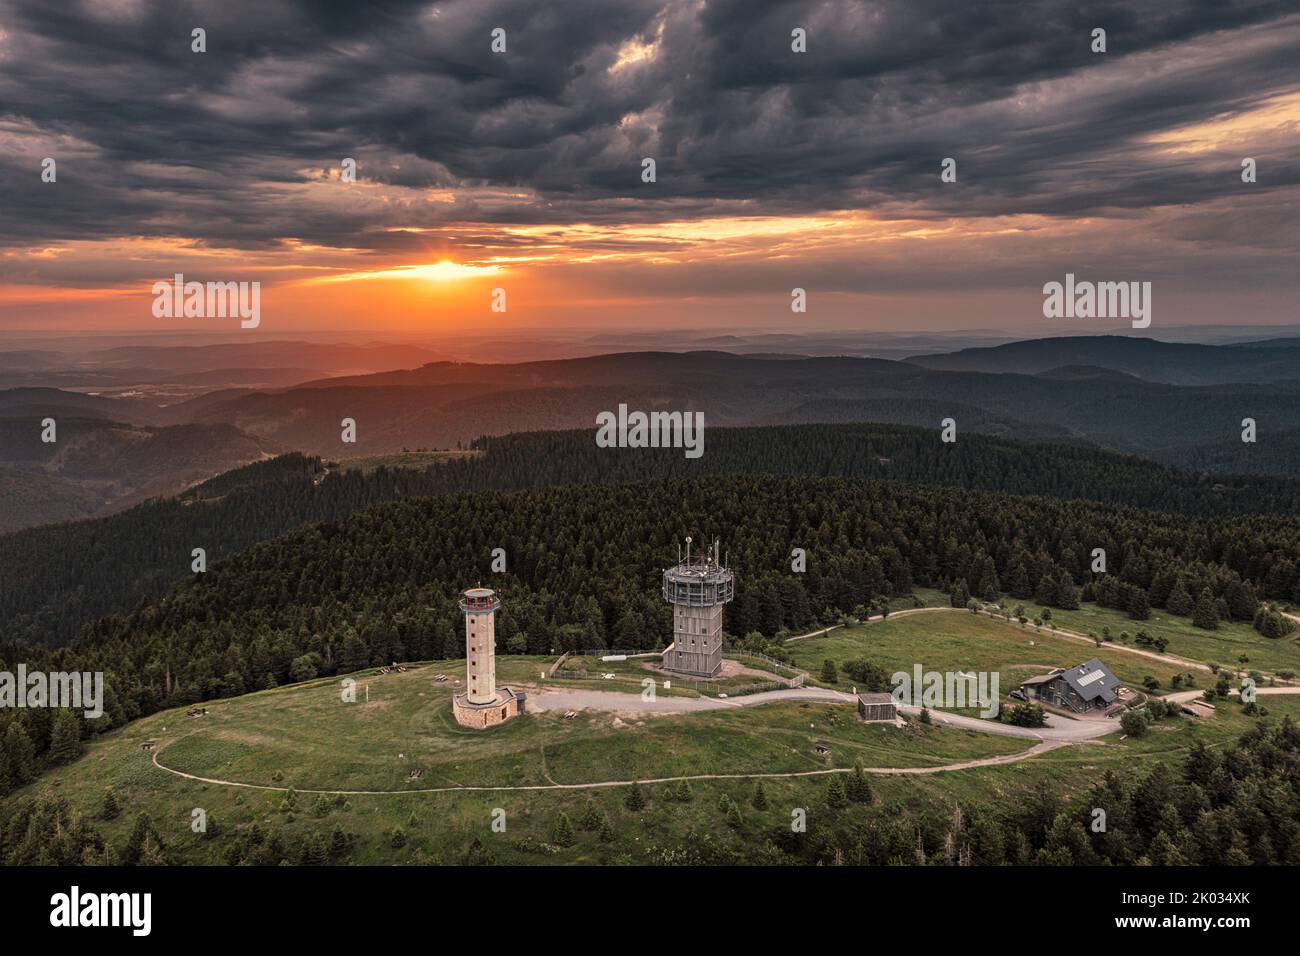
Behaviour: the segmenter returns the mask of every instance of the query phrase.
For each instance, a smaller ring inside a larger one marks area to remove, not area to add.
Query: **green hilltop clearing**
[[[1219,749],[1260,721],[1235,701],[1220,701],[1212,718],[1165,718],[1139,738],[1114,734],[1092,742],[1027,753],[1033,741],[910,720],[903,726],[860,723],[850,704],[786,702],[677,715],[585,710],[567,721],[560,711],[532,713],[486,731],[461,729],[450,714],[452,683],[464,661],[448,660],[410,666],[400,673],[357,672],[356,704],[342,701],[341,678],[323,679],[209,703],[203,717],[173,709],[141,719],[91,742],[82,758],[52,770],[7,803],[40,793],[61,795],[117,848],[126,842],[141,811],[149,815],[175,863],[232,863],[270,833],[291,848],[347,839],[331,860],[355,863],[641,863],[769,861],[795,807],[835,817],[836,827],[872,827],[882,820],[923,822],[961,805],[996,812],[1044,785],[1060,799],[1079,795],[1112,769],[1128,779],[1158,763],[1179,763],[1198,741]],[[1177,669],[1160,662],[963,611],[906,614],[788,643],[796,659],[815,674],[821,660],[867,657],[887,669],[1002,669],[1004,693],[1014,687],[1011,676],[1076,663],[1097,653],[1127,682],[1155,675],[1164,685]],[[500,678],[535,695],[539,685],[631,692],[645,671],[637,661],[605,663],[618,678],[541,680],[555,657],[502,656]],[[830,769],[918,769],[998,757],[1017,761],[916,776],[869,773],[871,803],[829,807]],[[1300,716],[1300,697],[1261,697],[1268,720]],[[204,835],[189,828],[197,807],[217,824]],[[122,813],[103,820],[101,806],[109,786]],[[640,781],[645,807],[630,808],[627,781]],[[497,810],[504,811],[505,833],[491,828]],[[571,823],[573,842],[558,821],[561,812]],[[681,793],[677,777],[691,777],[688,794]],[[764,798],[754,796],[759,775]]]
[[[1055,667],[1067,668],[1098,655],[1122,681],[1140,688],[1146,675],[1159,679],[1162,690],[1168,690],[1174,674],[1186,674],[1189,668],[1135,654],[1106,644],[1099,648],[1088,642],[1036,629],[1032,624],[1024,627],[967,611],[952,610],[894,614],[884,621],[839,628],[822,635],[786,643],[796,663],[816,678],[827,658],[841,671],[845,662],[864,658],[891,673],[899,671],[910,673],[917,662],[926,670],[999,672],[1003,697],[1025,680]],[[1213,682],[1208,672],[1196,671],[1198,686],[1205,687]],[[853,681],[841,673],[835,686],[845,690]]]
[[[824,813],[828,775],[764,778],[765,809],[753,807],[755,774],[803,773],[851,766],[915,768],[1025,752],[1030,741],[911,721],[904,727],[860,724],[850,706],[794,702],[675,716],[626,715],[589,711],[570,721],[555,712],[529,715],[484,732],[461,729],[451,720],[447,688],[431,678],[457,662],[436,662],[380,677],[358,675],[358,703],[343,704],[337,680],[323,680],[210,703],[207,716],[188,718],[181,709],[160,713],[103,736],[77,761],[52,771],[10,802],[39,791],[63,796],[117,848],[126,841],[140,812],[148,813],[175,862],[221,863],[237,838],[276,833],[289,845],[329,836],[336,827],[350,838],[344,861],[369,864],[462,863],[476,839],[497,863],[611,863],[672,862],[703,832],[732,859],[745,859],[754,840],[788,828],[792,807]],[[956,801],[995,810],[1043,781],[1062,797],[1079,794],[1109,769],[1132,775],[1158,762],[1180,761],[1197,740],[1218,748],[1256,723],[1236,702],[1221,702],[1215,717],[1166,719],[1142,737],[1062,747],[1015,763],[917,776],[869,775],[874,804],[839,810],[848,822],[949,812]],[[689,801],[674,796],[675,782],[641,783],[646,808],[627,807],[628,786],[564,788],[551,785],[735,773],[734,779],[692,780]],[[297,791],[291,807],[284,789],[255,789],[186,779],[156,767],[143,741],[155,740],[160,764],[184,773]],[[1265,698],[1270,719],[1300,715],[1300,697]],[[576,825],[575,846],[556,846],[553,829],[561,811]],[[576,826],[589,807],[609,824],[606,841]],[[201,807],[216,824],[214,836],[191,832],[193,809]],[[112,820],[98,819],[106,788],[111,786],[123,812]],[[719,808],[724,794],[742,809],[739,827],[725,820]],[[397,790],[393,793],[311,794],[316,790]],[[505,810],[506,832],[492,831],[493,811]],[[473,786],[546,788],[472,790]],[[545,667],[546,658],[514,662]]]

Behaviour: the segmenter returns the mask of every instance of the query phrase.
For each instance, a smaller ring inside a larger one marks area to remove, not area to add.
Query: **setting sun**
[[[379,279],[420,279],[438,282],[445,282],[462,279],[483,277],[495,274],[501,271],[501,267],[495,264],[479,266],[463,264],[444,259],[432,264],[401,266],[371,271],[355,272],[308,281],[317,282],[346,282]]]

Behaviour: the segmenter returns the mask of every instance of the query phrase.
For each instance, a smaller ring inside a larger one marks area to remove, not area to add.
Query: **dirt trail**
[[[568,790],[596,789],[629,786],[633,784],[649,785],[687,781],[768,779],[810,777],[850,773],[852,768],[830,768],[817,770],[779,773],[768,772],[725,774],[705,774],[593,782],[587,783],[502,786],[465,786],[392,790],[325,790],[293,788],[296,793],[328,796],[397,795],[435,793]],[[942,773],[1017,762],[1063,746],[1065,742],[1040,740],[1036,745],[1020,752],[926,767],[880,768],[863,768],[863,772],[878,775],[913,775]],[[165,766],[159,760],[160,751],[154,751],[152,758],[154,767],[179,777],[203,783],[263,791],[288,792],[289,787],[259,785],[194,775]]]

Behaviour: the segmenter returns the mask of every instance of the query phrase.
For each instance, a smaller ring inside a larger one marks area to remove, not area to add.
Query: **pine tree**
[[[552,835],[552,842],[561,847],[572,847],[576,842],[576,836],[567,814],[563,811],[560,811],[554,823]]]
[[[694,796],[693,788],[688,780],[683,779],[678,782],[675,794],[675,798],[681,802],[689,802],[693,800]]]
[[[112,820],[118,817],[120,813],[120,806],[113,788],[109,787],[105,789],[99,815],[102,820]]]
[[[828,683],[837,683],[837,673],[834,661],[830,659],[826,659],[823,663],[821,673],[821,681]]]
[[[1057,581],[1045,573],[1041,576],[1035,591],[1034,597],[1037,602],[1045,607],[1050,606],[1059,606],[1059,597]]]
[[[1134,586],[1129,590],[1126,610],[1131,618],[1135,620],[1147,620],[1150,616],[1150,606],[1147,592],[1140,587]]]
[[[144,852],[146,844],[152,842],[157,850],[165,852],[162,841],[153,824],[151,818],[147,812],[141,812],[138,816],[135,824],[121,855],[120,864],[125,865],[136,865],[144,863]]]
[[[146,837],[142,845],[139,858],[139,865],[146,866],[163,866],[170,865],[170,860],[164,844],[156,832],[150,832]]]
[[[826,795],[826,804],[832,808],[841,808],[845,806],[847,801],[843,779],[839,773],[832,773],[828,781]]]
[[[11,720],[5,735],[4,748],[8,755],[10,769],[16,787],[33,780],[36,772],[34,746],[21,720]]]
[[[1057,605],[1060,609],[1071,610],[1077,610],[1080,606],[1079,593],[1078,589],[1067,571],[1062,570],[1059,575],[1056,589]]]
[[[336,825],[332,831],[328,852],[330,858],[336,860],[343,856],[347,851],[349,847],[349,841],[347,836],[340,825]]]
[[[954,583],[950,597],[951,607],[965,609],[970,601],[970,595],[967,583],[964,578],[960,578]]]
[[[635,812],[642,810],[646,806],[644,795],[638,782],[634,782],[626,791],[624,799],[624,806],[629,810]]]
[[[1217,629],[1219,617],[1214,597],[1209,588],[1205,587],[1202,591],[1192,614],[1192,622],[1194,626],[1205,629]]]
[[[462,863],[467,866],[485,866],[494,864],[494,856],[489,850],[485,848],[480,839],[476,837],[467,849]]]
[[[762,780],[756,781],[751,802],[753,807],[761,811],[766,810],[769,806]]]
[[[597,830],[599,827],[603,816],[593,801],[589,800],[577,819],[577,824],[580,830],[589,832]]]
[[[728,795],[724,794],[724,798],[721,802],[721,809],[725,820],[729,825],[735,829],[739,829],[743,828],[743,817],[739,807],[735,800]]]
[[[846,783],[845,790],[847,799],[853,803],[872,803],[873,795],[869,781],[863,771],[860,760],[856,760]]]
[[[598,839],[603,843],[612,843],[615,839],[615,834],[608,817],[602,814],[598,830]]]
[[[1165,604],[1166,609],[1172,614],[1183,616],[1190,615],[1194,607],[1194,603],[1185,586],[1183,578],[1179,576],[1170,592]]]
[[[49,751],[51,759],[56,763],[63,764],[71,762],[81,755],[83,749],[81,739],[81,722],[72,710],[65,709],[57,709],[54,714],[51,729],[51,737]]]
[[[319,834],[313,833],[308,836],[304,842],[301,857],[301,864],[309,866],[320,866],[325,864],[329,858],[325,843]]]

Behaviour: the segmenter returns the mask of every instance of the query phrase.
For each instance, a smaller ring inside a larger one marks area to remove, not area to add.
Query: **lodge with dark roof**
[[[1032,678],[1022,683],[1021,689],[1028,700],[1082,714],[1102,712],[1119,703],[1119,690],[1121,682],[1099,659],[1095,658],[1066,670],[1057,669],[1048,674]]]

